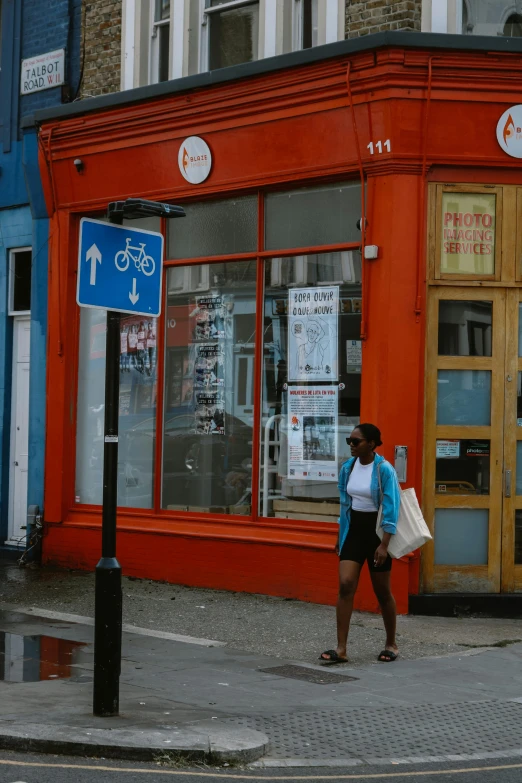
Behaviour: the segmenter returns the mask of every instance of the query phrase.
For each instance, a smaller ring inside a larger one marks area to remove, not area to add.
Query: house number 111
[[[375,143],[371,142],[366,146],[370,151],[371,155],[375,154],[375,147],[379,153],[383,153],[383,145],[387,152],[391,152],[391,143],[388,138],[383,144],[380,140]]]

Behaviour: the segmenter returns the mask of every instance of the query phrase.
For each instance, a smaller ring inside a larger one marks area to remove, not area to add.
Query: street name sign
[[[125,313],[149,316],[159,316],[161,309],[162,268],[163,256],[163,237],[161,233],[111,224],[88,218],[82,218],[80,227],[77,292],[77,302],[79,306],[105,309]]]

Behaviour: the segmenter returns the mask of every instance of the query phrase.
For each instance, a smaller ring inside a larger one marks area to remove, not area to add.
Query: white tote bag
[[[420,547],[432,538],[428,527],[423,517],[414,488],[409,488],[404,490],[400,489],[401,503],[396,532],[390,539],[388,551],[392,558],[400,558]],[[376,533],[381,541],[385,532],[381,526],[381,522],[383,510],[382,503],[383,494],[379,466],[377,468],[381,498],[381,504],[377,518]]]

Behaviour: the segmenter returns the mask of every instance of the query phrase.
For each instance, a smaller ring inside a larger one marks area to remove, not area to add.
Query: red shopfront
[[[139,226],[165,232],[164,307],[159,320],[121,316],[118,556],[125,574],[185,584],[264,593],[332,604],[336,599],[337,470],[349,451],[345,439],[359,419],[380,425],[387,459],[407,456],[406,486],[414,486],[441,541],[425,548],[421,573],[418,553],[395,563],[393,579],[400,612],[408,611],[408,595],[420,592],[517,590],[518,584],[519,514],[516,496],[502,512],[502,450],[509,439],[514,472],[518,442],[516,425],[508,439],[512,403],[492,374],[493,362],[501,358],[517,376],[519,356],[508,352],[508,328],[518,329],[517,211],[521,206],[519,165],[498,146],[494,130],[502,111],[515,102],[505,70],[519,74],[508,53],[494,60],[487,53],[458,51],[453,37],[442,37],[437,51],[423,47],[423,37],[406,34],[332,46],[290,59],[240,67],[221,81],[205,76],[86,102],[55,115],[40,115],[41,171],[52,216],[48,356],[48,396],[44,560],[72,567],[93,568],[100,553],[104,348],[104,313],[78,309],[75,300],[79,218],[103,216],[108,202],[137,196],[184,205],[185,219]],[[463,247],[449,246],[444,215],[465,214],[471,209],[490,217],[487,260],[466,262]],[[471,325],[474,349],[444,349],[459,318]],[[478,530],[479,544],[470,562],[462,562],[460,523],[464,532]],[[377,609],[366,574],[358,598],[360,608]],[[485,68],[488,87],[469,92],[469,80]],[[480,400],[484,409],[479,422],[461,414]],[[506,438],[490,425],[495,413],[505,418]],[[370,261],[360,249],[377,245],[377,258]],[[200,158],[194,185],[186,169]],[[440,394],[441,383],[449,383],[451,402]],[[356,227],[365,203],[366,226]]]

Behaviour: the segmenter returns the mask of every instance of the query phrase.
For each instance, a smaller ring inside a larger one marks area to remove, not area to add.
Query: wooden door
[[[507,346],[506,327],[508,292],[503,288],[481,288],[440,286],[429,291],[426,391],[426,414],[424,488],[424,512],[435,539],[423,548],[423,591],[428,592],[499,592],[501,588],[503,527],[504,429],[504,413],[506,407],[505,372]],[[510,457],[513,465],[516,448],[512,443]]]

